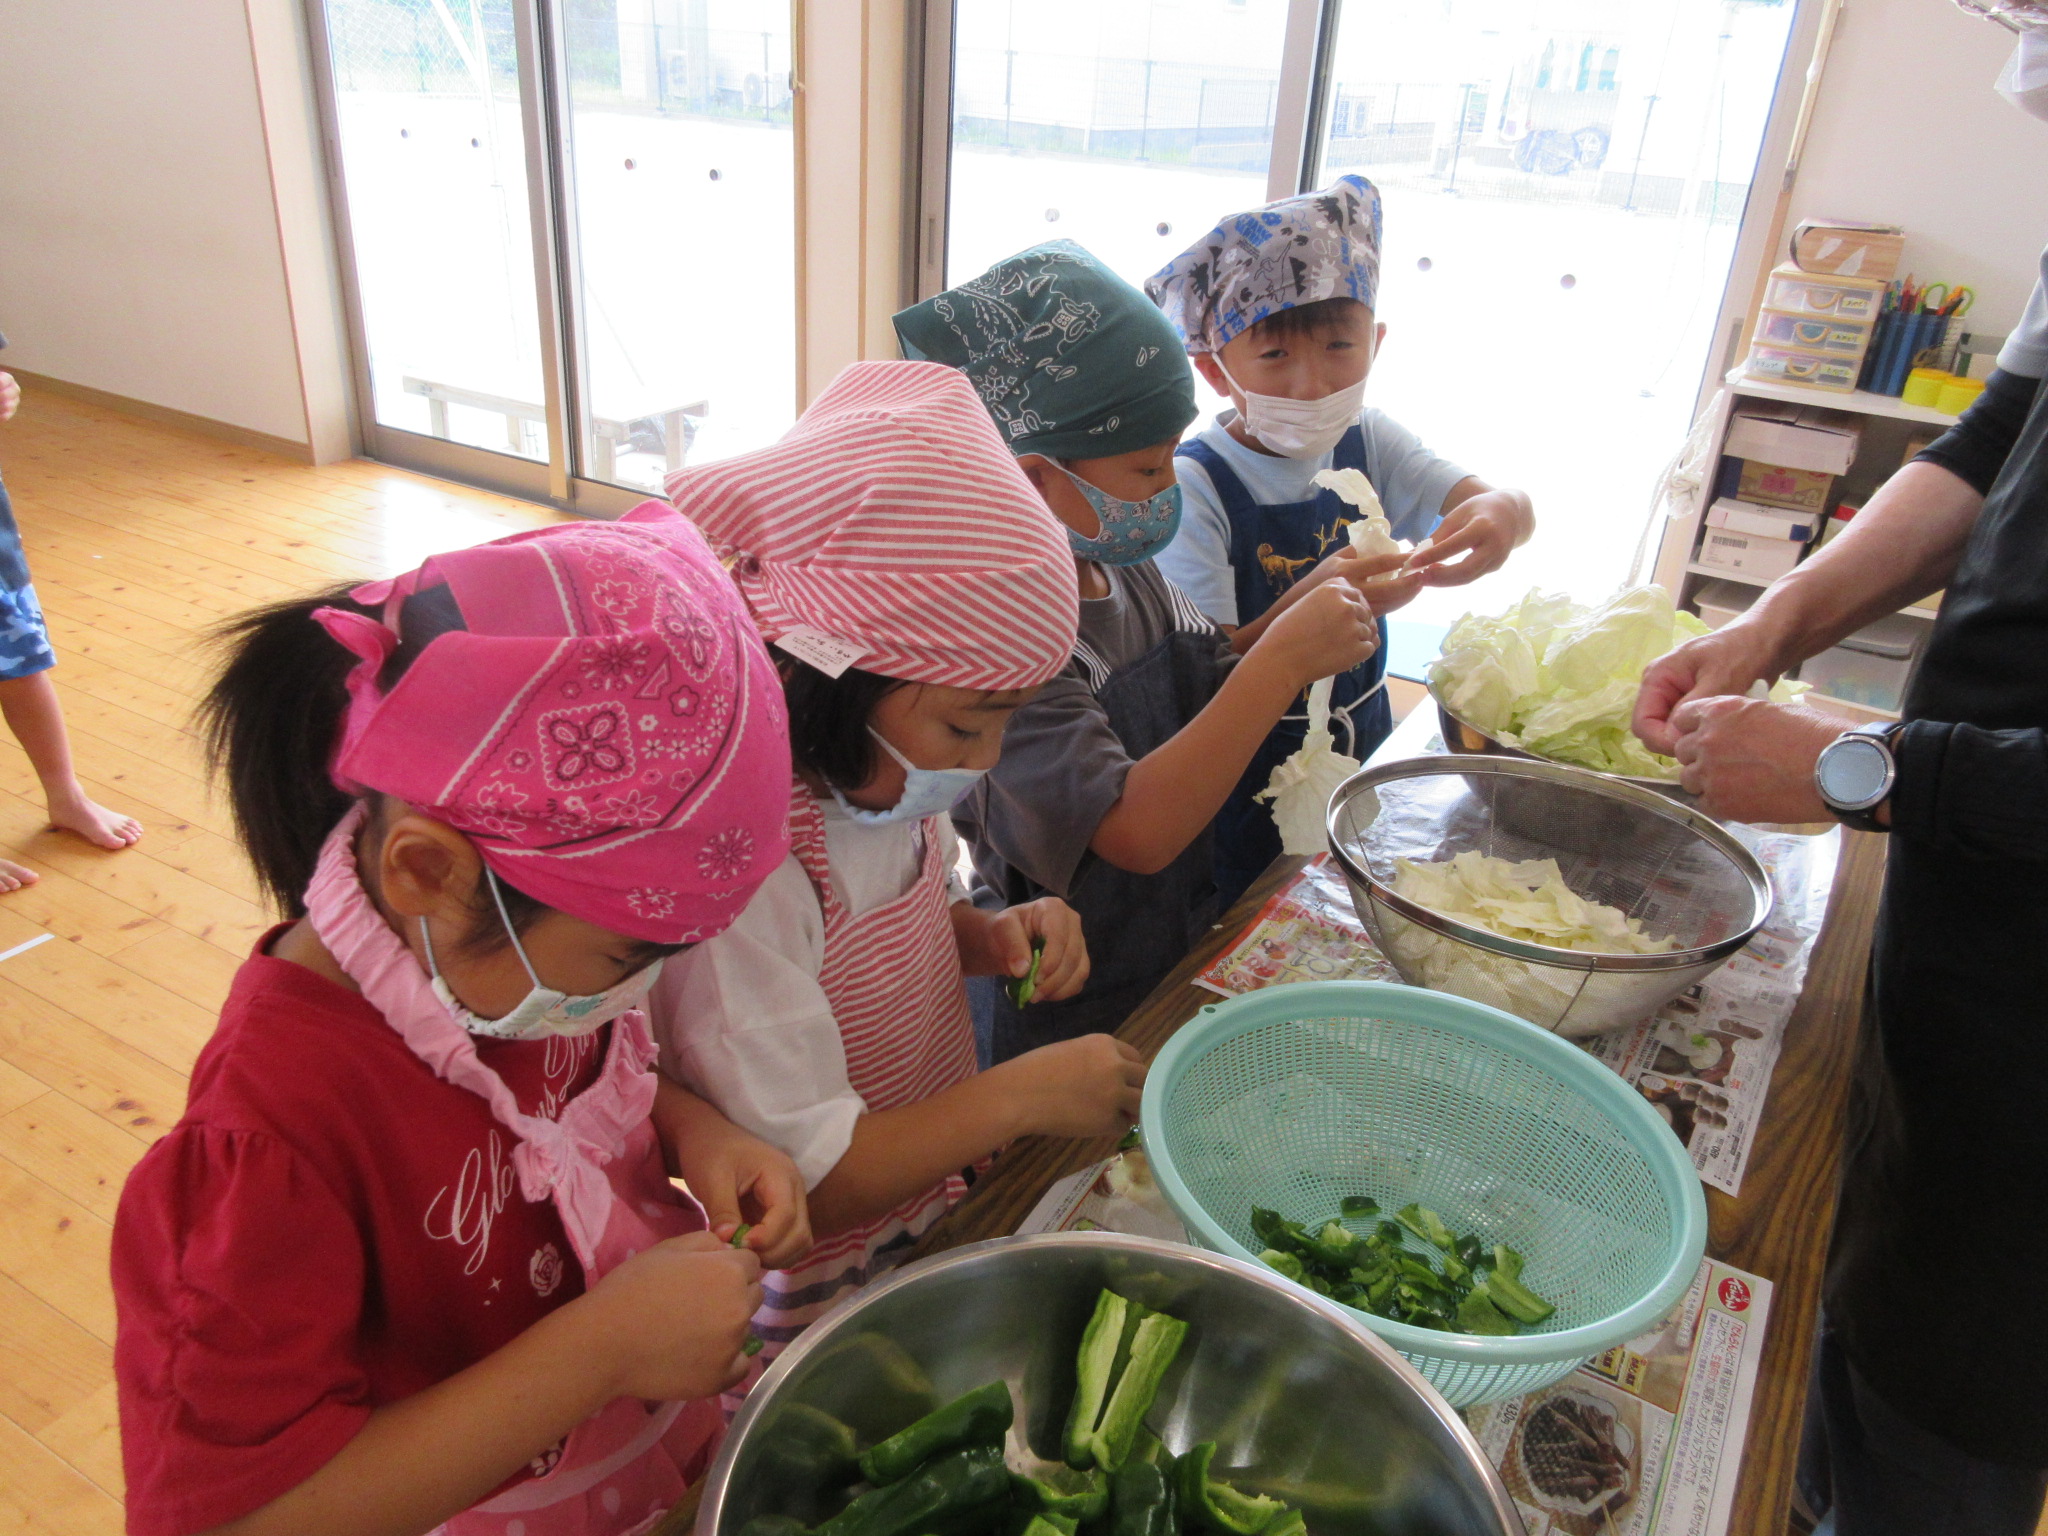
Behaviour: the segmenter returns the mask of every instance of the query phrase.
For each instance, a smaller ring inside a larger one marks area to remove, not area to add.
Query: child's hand
[[[1410,569],[1419,575],[1422,586],[1464,585],[1497,569],[1533,529],[1533,511],[1528,497],[1517,490],[1486,490],[1459,503],[1441,520],[1429,543],[1410,556]]]
[[[682,1179],[705,1210],[711,1234],[727,1242],[742,1224],[750,1226],[744,1246],[770,1268],[788,1267],[810,1249],[812,1239],[804,1180],[792,1159],[780,1149],[733,1124],[707,1102],[663,1077],[659,1080],[653,1118],[673,1172]]]
[[[5,422],[13,417],[18,407],[21,392],[18,383],[12,375],[4,371],[0,371],[0,422]]]
[[[989,1076],[1000,1075],[1025,1133],[1081,1138],[1120,1134],[1138,1121],[1146,1068],[1135,1048],[1106,1034],[1094,1034],[1044,1046],[991,1069]]]
[[[1078,914],[1065,902],[1052,896],[983,915],[987,918],[982,942],[987,952],[988,969],[976,973],[1019,978],[1030,973],[1034,941],[1044,940],[1031,1000],[1039,1002],[1059,1001],[1079,993],[1090,973],[1090,962]]]
[[[1418,595],[1424,584],[1420,573],[1409,568],[1410,554],[1396,554],[1366,557],[1347,550],[1324,561],[1326,565],[1342,562],[1336,573],[1352,583],[1367,600],[1376,616],[1383,616],[1406,605]]]
[[[763,1298],[760,1258],[750,1250],[734,1249],[710,1232],[668,1239],[627,1260],[574,1305],[588,1310],[596,1344],[613,1363],[616,1394],[652,1401],[687,1400],[713,1396],[742,1379],[752,1363],[741,1351]]]
[[[1373,608],[1349,581],[1326,582],[1279,614],[1259,637],[1246,658],[1263,657],[1284,668],[1298,689],[1348,670],[1374,655],[1379,637]]]

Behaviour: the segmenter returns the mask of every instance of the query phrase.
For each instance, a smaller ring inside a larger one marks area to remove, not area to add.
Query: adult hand
[[[1050,1002],[1071,997],[1083,989],[1091,968],[1079,915],[1060,898],[1047,897],[1008,908],[990,918],[984,942],[992,952],[986,973],[1020,979],[1029,973],[1034,940],[1043,939],[1044,945],[1032,1000]]]
[[[1468,583],[1499,568],[1533,528],[1533,511],[1528,497],[1520,491],[1493,489],[1473,495],[1446,512],[1428,542],[1409,555],[1406,567],[1426,586],[1454,586]]]
[[[1737,696],[1695,698],[1672,711],[1670,720],[1683,788],[1702,797],[1702,808],[1710,815],[1748,822],[1796,823],[1828,820],[1832,816],[1814,784],[1814,768],[1821,751],[1853,723],[1808,708]]]
[[[1758,625],[1737,620],[1707,635],[1695,637],[1646,667],[1638,692],[1631,723],[1632,732],[1651,750],[1672,757],[1679,732],[1671,717],[1683,703],[1712,697],[1746,695],[1757,681],[1775,677],[1780,669],[1775,646]]]
[[[18,383],[10,373],[0,370],[0,422],[5,422],[13,417],[17,410],[21,394]]]

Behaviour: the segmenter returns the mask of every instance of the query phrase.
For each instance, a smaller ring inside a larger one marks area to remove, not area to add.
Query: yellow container
[[[1955,376],[1941,370],[1917,367],[1909,372],[1900,397],[1905,403],[1928,408],[1935,408],[1945,386],[1956,381]]]
[[[1934,403],[1934,408],[1946,414],[1959,415],[1971,405],[1983,391],[1985,385],[1983,380],[1957,376],[1951,376],[1942,386]]]

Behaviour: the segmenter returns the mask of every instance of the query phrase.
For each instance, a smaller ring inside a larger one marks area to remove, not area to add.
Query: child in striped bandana
[[[789,789],[791,854],[727,931],[668,964],[649,1003],[665,1071],[794,1159],[808,1184],[816,1246],[802,1263],[766,1276],[767,1302],[756,1323],[768,1359],[838,1298],[892,1264],[966,1191],[964,1172],[1019,1134],[1094,1136],[1119,1131],[1135,1121],[1144,1069],[1134,1050],[1102,1034],[1076,1039],[979,1073],[964,980],[970,974],[1025,980],[1051,999],[1071,996],[1087,979],[1090,959],[1073,909],[1054,897],[980,911],[959,882],[949,806],[996,761],[1012,713],[1069,661],[1077,606],[1065,536],[997,436],[968,383],[950,368],[913,362],[855,364],[831,384],[780,443],[754,454],[671,475],[668,493],[719,550],[782,671],[796,772]]]

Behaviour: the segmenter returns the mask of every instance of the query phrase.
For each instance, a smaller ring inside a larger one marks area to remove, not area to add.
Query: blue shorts
[[[0,681],[25,677],[50,669],[55,663],[42,611],[30,580],[18,531],[4,485],[0,483]]]

